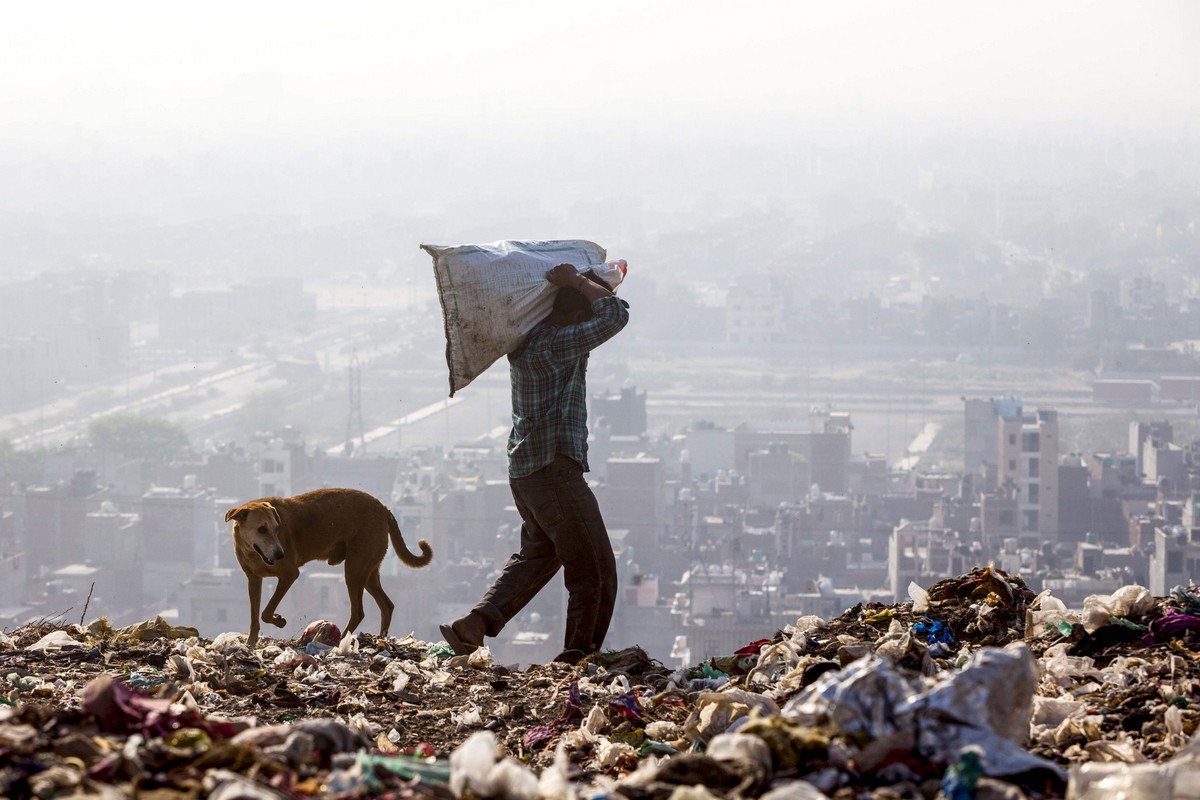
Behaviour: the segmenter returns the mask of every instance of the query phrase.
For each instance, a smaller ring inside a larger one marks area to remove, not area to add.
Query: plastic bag
[[[1111,595],[1091,595],[1084,599],[1082,619],[1086,632],[1093,633],[1100,628],[1111,624],[1112,618],[1142,617],[1155,607],[1155,601],[1146,588],[1138,585],[1127,585],[1119,589]]]
[[[466,386],[498,359],[515,349],[525,337],[550,312],[557,289],[547,282],[545,274],[558,263],[571,263],[582,272],[591,269],[603,272],[614,290],[624,273],[618,261],[606,269],[606,251],[595,243],[582,240],[544,241],[506,241],[483,245],[441,246],[424,244],[420,247],[432,256],[445,327],[447,364],[449,368],[450,397]]]

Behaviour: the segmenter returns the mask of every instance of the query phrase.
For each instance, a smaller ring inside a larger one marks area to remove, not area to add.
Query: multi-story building
[[[618,437],[627,436],[637,437],[645,434],[647,428],[646,395],[645,391],[639,392],[634,387],[624,387],[615,393],[608,392],[592,394],[589,418],[598,421],[602,419],[606,420],[612,436]]]
[[[103,599],[105,603],[103,612],[113,620],[123,619],[126,612],[140,612],[143,608],[143,562],[141,517],[138,513],[121,512],[111,500],[103,500],[98,510],[86,514],[84,531],[85,541],[84,557],[88,563],[106,567],[115,578],[113,588]]]
[[[26,565],[31,578],[48,569],[54,569],[78,561],[80,554],[86,552],[84,521],[88,512],[97,508],[107,492],[95,485],[95,473],[80,471],[68,482],[61,482],[54,485],[29,487],[24,491],[23,538],[23,548],[26,554]]]
[[[925,588],[938,579],[962,574],[972,566],[956,532],[932,527],[927,523],[917,523],[906,521],[894,529],[889,545],[888,560],[888,586],[891,590],[893,603],[908,598],[908,588],[911,582]]]
[[[661,542],[668,520],[664,462],[659,457],[640,454],[635,456],[609,458],[607,465],[607,483],[598,492],[598,501],[606,526],[609,530],[628,529],[627,545],[633,548],[636,560],[648,571],[656,571],[661,564]]]
[[[1024,534],[1037,534],[1044,538],[1056,538],[1059,532],[1058,435],[1057,411],[1040,409],[1036,414],[1010,418],[1000,417],[999,468],[998,474],[1001,484],[1016,488],[1019,531]]]
[[[1021,418],[1022,414],[1022,402],[1014,397],[995,399],[964,399],[964,472],[975,474],[988,474],[988,466],[997,466],[1000,446],[1000,420]]]
[[[1149,560],[1149,590],[1153,596],[1166,596],[1175,585],[1187,585],[1194,583],[1200,571],[1200,492],[1194,492],[1186,501],[1181,524],[1156,528],[1154,535],[1154,549]]]
[[[216,564],[218,541],[225,541],[223,517],[226,509],[216,509],[212,495],[192,485],[178,488],[152,487],[141,498],[142,537],[141,550],[144,567],[144,592],[148,600],[175,602],[180,588],[198,568],[210,568]]]
[[[779,279],[761,276],[753,279],[735,282],[730,288],[726,299],[725,312],[725,325],[726,341],[732,344],[764,344],[779,341],[785,332],[785,310],[786,290]]]

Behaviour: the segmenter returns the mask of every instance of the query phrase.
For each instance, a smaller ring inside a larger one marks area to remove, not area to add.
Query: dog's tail
[[[417,555],[410,552],[407,548],[403,539],[401,531],[393,513],[388,509],[389,531],[392,544],[402,562],[411,567],[417,568],[426,566],[432,561],[432,549],[426,540],[422,539],[418,540],[418,544],[421,554]]]

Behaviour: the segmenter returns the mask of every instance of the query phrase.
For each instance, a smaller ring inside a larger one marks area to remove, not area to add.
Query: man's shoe
[[[456,655],[468,655],[482,646],[482,635],[477,642],[467,633],[463,629],[463,620],[459,619],[449,624],[439,624],[439,629],[445,640],[452,648]]]
[[[559,663],[574,666],[580,663],[588,655],[581,650],[577,649],[565,649],[552,659],[552,663]]]

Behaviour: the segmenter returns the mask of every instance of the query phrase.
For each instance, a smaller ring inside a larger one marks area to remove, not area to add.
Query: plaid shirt
[[[586,371],[589,353],[624,328],[628,321],[628,303],[615,297],[600,297],[592,305],[594,318],[581,324],[562,327],[543,322],[530,333],[521,347],[509,354],[512,393],[513,425],[508,444],[509,478],[525,477],[551,463],[557,452],[576,460],[587,472]]]

